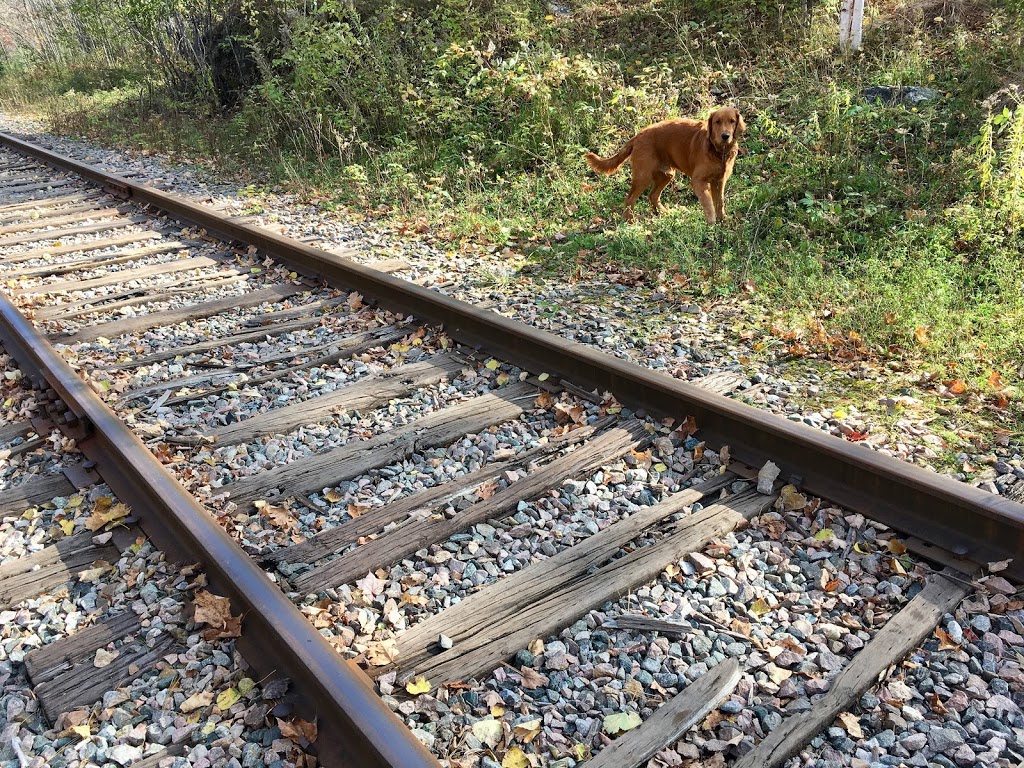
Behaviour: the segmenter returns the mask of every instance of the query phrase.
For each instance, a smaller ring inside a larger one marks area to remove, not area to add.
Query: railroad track
[[[3,608],[65,583],[87,564],[117,560],[141,532],[172,561],[200,564],[204,585],[230,599],[239,650],[258,680],[288,679],[285,711],[318,726],[294,738],[324,765],[411,766],[501,759],[504,765],[639,765],[677,742],[744,767],[779,765],[810,746],[879,679],[934,633],[983,580],[996,612],[1018,610],[1004,584],[1021,579],[1022,506],[723,398],[743,380],[719,375],[689,386],[399,279],[400,261],[365,265],[0,134],[0,280],[0,339],[32,387],[37,417],[4,426],[9,451],[29,457],[56,428],[80,450],[4,492],[5,515],[78,494],[102,481],[131,513],[99,525],[99,540],[79,525],[57,527],[28,570],[16,561],[0,567],[33,575]],[[176,634],[146,634],[120,616],[92,615],[96,629],[55,640],[51,658],[91,659],[102,647],[135,648],[132,676],[145,674],[167,644],[202,625],[204,600],[191,585],[192,620]],[[101,677],[86,662],[38,673],[24,662],[50,724],[89,702],[50,695],[48,685],[101,697],[127,674],[117,663]],[[798,680],[810,708],[771,711],[758,703]],[[252,691],[224,708],[274,716]],[[800,599],[811,588],[832,596],[824,613]],[[744,709],[757,712],[757,725],[730,743]],[[641,645],[647,653],[643,668],[613,663]],[[588,680],[568,673],[585,657],[595,661]],[[986,566],[1011,561],[994,577]],[[786,577],[764,573],[782,562]],[[438,707],[463,719],[447,723]]]

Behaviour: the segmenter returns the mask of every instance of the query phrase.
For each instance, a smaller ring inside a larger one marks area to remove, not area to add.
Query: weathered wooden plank
[[[26,435],[35,431],[35,429],[30,421],[20,421],[3,424],[0,428],[0,444],[5,444],[15,439]]]
[[[304,291],[306,287],[288,283],[267,287],[239,295],[206,301],[181,307],[129,317],[88,326],[71,333],[57,335],[58,340],[68,344],[95,340],[101,336],[110,339],[137,332],[141,330],[177,324],[204,318],[237,309],[255,306],[268,302],[279,301]]]
[[[684,490],[653,506],[644,509],[548,559],[533,564],[464,599],[460,603],[416,625],[399,637],[397,667],[423,675],[435,685],[485,673],[533,640],[556,632],[582,615],[656,577],[666,565],[741,526],[775,500],[752,491],[741,493],[668,523],[662,522],[735,478],[725,474],[698,487]],[[635,550],[611,561],[624,545],[658,522],[663,536],[656,544]],[[455,641],[451,649],[438,651],[436,640],[441,633]],[[377,668],[370,674],[379,674],[387,668]]]
[[[50,722],[54,722],[63,713],[79,707],[89,705],[100,699],[106,692],[123,686],[138,677],[149,672],[161,658],[174,650],[176,643],[170,635],[162,635],[151,648],[146,643],[137,618],[132,614],[136,626],[123,633],[124,619],[108,620],[112,626],[117,621],[117,629],[103,629],[88,637],[82,637],[102,625],[97,625],[54,644],[68,643],[67,656],[79,659],[76,663],[62,662],[46,682],[35,683],[34,693]],[[109,643],[120,641],[117,658],[106,667],[98,668],[93,663],[96,651]]]
[[[105,208],[64,214],[59,216],[29,219],[16,223],[0,226],[0,235],[7,235],[15,233],[28,232],[47,227],[58,227],[91,219],[104,219],[122,215],[121,209],[116,208]]]
[[[96,560],[111,561],[119,556],[117,547],[96,545],[92,541],[94,534],[90,532],[83,532],[63,539],[39,551],[0,566],[0,609],[7,609],[23,600],[34,598],[68,581],[76,573],[89,567]]]
[[[18,185],[8,188],[0,184],[0,196],[9,197],[26,194],[40,190],[57,190],[72,186],[75,182],[68,180],[56,180],[24,185]]]
[[[302,318],[275,325],[270,328],[248,329],[243,327],[234,332],[212,339],[192,344],[169,348],[138,357],[130,361],[104,366],[103,370],[125,370],[171,359],[209,352],[218,349],[252,341],[257,341],[270,337],[282,335],[314,327],[323,323],[325,316],[315,316]]]
[[[23,221],[30,223],[47,221],[57,217],[61,217],[69,214],[87,211],[101,211],[97,201],[60,206],[43,204],[33,207],[27,207],[21,211],[15,210],[8,213],[0,212],[0,223],[9,224]]]
[[[37,266],[14,269],[0,272],[0,277],[7,279],[14,278],[47,277],[109,266],[187,248],[190,246],[186,241],[170,240],[153,245],[89,257],[53,262]]]
[[[914,649],[932,632],[944,613],[951,612],[971,590],[970,576],[948,569],[941,573],[933,573],[928,577],[922,590],[894,616],[885,625],[832,681],[828,692],[813,702],[810,711],[787,718],[753,749],[735,764],[735,768],[776,768],[797,752],[811,739],[831,724],[838,714],[854,705],[862,694],[877,682],[880,675]]]
[[[141,630],[140,619],[131,611],[125,612],[98,622],[65,637],[31,651],[24,656],[26,671],[33,685],[49,682],[68,671],[76,665],[94,659],[96,650]]]
[[[119,284],[155,276],[218,266],[220,261],[204,256],[173,260],[134,269],[121,270],[104,276],[85,280],[65,280],[19,288],[9,292],[15,295],[34,295],[89,290],[93,288]]]
[[[447,354],[440,354],[424,361],[399,366],[342,387],[334,391],[277,408],[208,432],[206,436],[215,439],[217,445],[229,445],[253,440],[262,435],[287,433],[303,425],[315,423],[335,412],[349,412],[376,408],[396,398],[406,396],[421,387],[454,377],[464,365]]]
[[[165,236],[162,232],[154,230],[137,231],[110,238],[104,238],[66,245],[44,247],[7,256],[3,260],[4,264],[11,264],[40,259],[55,258],[75,253],[82,253],[145,241]]]
[[[63,238],[108,231],[113,231],[140,224],[151,222],[153,217],[137,215],[130,217],[63,229],[49,230],[32,234],[4,238],[0,239],[0,248],[4,248],[37,242],[63,239]]]
[[[62,320],[94,313],[107,312],[125,306],[163,301],[171,297],[185,293],[193,294],[225,286],[236,282],[248,280],[249,274],[241,274],[236,269],[225,269],[216,273],[208,274],[176,276],[152,285],[139,286],[99,296],[62,304],[33,308],[34,318],[38,320]]]
[[[388,525],[416,514],[427,514],[498,479],[504,471],[524,469],[534,460],[583,441],[615,421],[615,417],[607,417],[596,424],[579,428],[551,440],[547,443],[506,458],[498,459],[474,471],[388,503],[320,532],[303,542],[289,545],[261,557],[264,563],[311,563],[340,551],[360,538],[380,531]]]
[[[734,658],[729,658],[703,675],[662,706],[639,727],[621,736],[586,763],[586,768],[640,768],[659,751],[672,745],[714,709],[737,685],[741,677],[739,662]]]
[[[379,435],[364,441],[354,439],[345,445],[245,478],[224,487],[230,494],[231,500],[244,506],[278,492],[301,494],[320,491],[324,488],[386,465],[400,461],[417,451],[451,443],[469,433],[477,432],[489,426],[519,418],[524,411],[520,402],[534,399],[536,390],[526,385],[516,383],[416,419],[400,430]]]
[[[442,516],[412,519],[336,559],[297,577],[293,581],[297,591],[308,593],[351,582],[378,568],[395,562],[434,542],[440,542],[481,522],[502,517],[514,511],[520,501],[529,499],[560,485],[565,479],[586,475],[613,461],[649,436],[641,421],[633,420],[598,435],[569,454],[562,456],[497,492],[487,500],[480,501],[450,517]]]
[[[346,304],[348,300],[347,296],[318,300],[292,308],[263,313],[247,320],[245,326],[250,327],[261,327],[308,316],[314,313],[321,313],[329,309]]]
[[[306,358],[305,362],[258,376],[245,378],[244,384],[248,387],[256,387],[273,380],[283,378],[294,372],[335,364],[342,359],[361,354],[379,346],[385,346],[399,341],[407,335],[411,329],[406,327],[386,326],[341,339],[336,339],[326,343],[267,356],[261,359],[259,368],[300,357]],[[230,385],[222,382],[217,385],[208,387],[200,391],[186,394],[168,400],[166,405],[178,405],[200,397],[205,397],[225,391]],[[252,366],[228,368],[226,372],[240,376],[245,370],[250,370]],[[316,353],[326,349],[334,350],[327,355],[316,356]],[[221,371],[213,376],[224,377],[225,371]]]
[[[49,501],[58,496],[67,496],[76,490],[63,474],[57,473],[50,473],[31,477],[17,486],[0,491],[0,514],[20,513],[29,507]]]

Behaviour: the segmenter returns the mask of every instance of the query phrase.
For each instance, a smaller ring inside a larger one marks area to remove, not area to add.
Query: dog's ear
[[[712,134],[713,130],[713,122],[718,110],[716,109],[711,112],[707,119],[707,129],[709,134]]]
[[[743,135],[746,131],[746,124],[742,115],[737,111],[737,129],[736,133],[737,137]]]

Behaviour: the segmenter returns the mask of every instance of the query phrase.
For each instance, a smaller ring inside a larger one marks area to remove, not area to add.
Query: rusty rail
[[[132,508],[147,534],[169,555],[203,564],[214,588],[229,597],[235,610],[244,614],[242,636],[237,643],[245,658],[262,676],[283,675],[292,679],[307,716],[319,716],[319,737],[315,745],[322,765],[356,768],[439,768],[440,764],[378,697],[364,673],[341,656],[255,563],[168,471],[7,298],[0,293],[0,341],[38,387],[52,388],[67,407],[65,426],[112,491]]]

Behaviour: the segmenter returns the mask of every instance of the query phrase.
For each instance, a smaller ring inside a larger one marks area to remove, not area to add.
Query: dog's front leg
[[[725,221],[726,217],[724,198],[725,179],[721,179],[710,184],[711,195],[713,200],[716,217],[719,222]]]
[[[716,218],[715,202],[712,197],[710,186],[707,182],[699,181],[691,178],[691,187],[698,198],[701,204],[708,224],[715,224]]]

